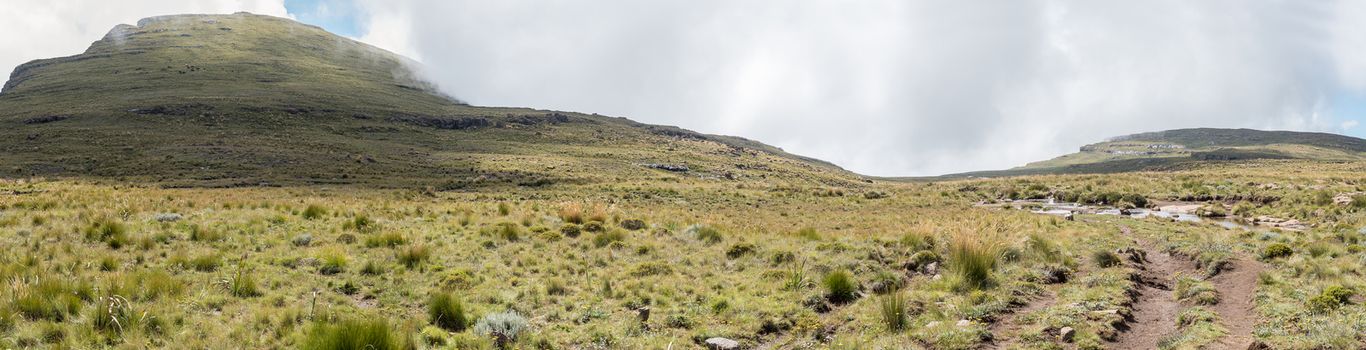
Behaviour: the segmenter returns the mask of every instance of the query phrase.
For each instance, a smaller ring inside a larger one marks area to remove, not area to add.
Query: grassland
[[[1164,155],[1094,154],[1024,171],[993,173],[1020,177],[909,182],[876,181],[757,142],[589,114],[465,105],[415,78],[403,58],[284,19],[240,14],[160,17],[116,28],[81,55],[30,62],[14,72],[0,100],[0,249],[0,344],[2,348],[607,349],[699,348],[733,341],[740,348],[928,349],[1015,348],[1046,349],[1264,347],[1275,348],[1362,348],[1366,222],[1366,180],[1360,140],[1327,135],[1202,129],[1131,137],[1095,149],[1137,152],[1172,143],[1186,146]],[[1194,202],[1202,214],[1296,224],[1301,230],[1105,215],[1051,216],[989,204],[1046,197],[1123,208]]]
[[[1359,273],[1366,207],[1322,201],[1323,195],[1362,191],[1361,164],[1268,161],[1171,173],[1042,177],[926,183],[877,183],[856,187],[789,186],[721,180],[642,181],[449,192],[351,187],[176,188],[66,180],[9,180],[0,187],[0,245],[15,253],[0,258],[0,323],[2,347],[141,347],[346,348],[347,341],[405,348],[697,348],[712,336],[737,340],[742,348],[916,348],[963,349],[989,345],[1010,348],[1105,348],[1113,345],[1133,308],[1141,265],[1129,262],[1126,251],[1167,252],[1207,267],[1244,256],[1259,260],[1267,267],[1254,287],[1257,324],[1249,336],[1274,348],[1358,347],[1363,308],[1354,295],[1364,285]],[[1241,231],[1212,224],[1084,215],[1073,221],[1021,211],[974,207],[974,203],[1029,195],[1031,191],[1134,192],[1155,200],[1202,198],[1257,214],[1301,218],[1313,226],[1309,231]],[[1194,348],[1222,340],[1221,316],[1197,297],[1206,274],[1184,283],[1180,332],[1164,339],[1165,348]],[[1289,248],[1289,254],[1261,257],[1275,243]]]

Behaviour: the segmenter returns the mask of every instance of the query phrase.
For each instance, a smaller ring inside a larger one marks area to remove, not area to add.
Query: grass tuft
[[[430,323],[443,329],[454,332],[463,332],[468,326],[468,321],[465,314],[463,304],[455,297],[449,293],[435,293],[431,297],[428,303],[427,308]]]
[[[826,293],[826,297],[830,302],[840,304],[849,302],[854,300],[856,296],[855,293],[858,287],[856,282],[851,274],[844,270],[836,270],[829,273],[823,278],[821,283],[824,288]]]
[[[317,321],[306,335],[300,348],[307,350],[396,350],[409,348],[404,336],[395,333],[384,320],[346,320],[335,324]]]
[[[979,241],[965,237],[959,237],[951,245],[947,265],[949,270],[955,278],[954,283],[954,289],[960,292],[988,289],[996,285],[992,275],[997,263],[998,255],[993,247]]]

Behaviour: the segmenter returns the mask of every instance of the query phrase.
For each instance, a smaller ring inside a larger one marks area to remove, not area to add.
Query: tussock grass
[[[833,303],[846,303],[852,301],[856,298],[856,293],[858,288],[858,284],[850,272],[843,270],[835,270],[825,275],[821,280],[821,284],[825,291],[826,298]]]
[[[307,220],[314,220],[323,218],[323,216],[327,214],[327,210],[321,206],[317,204],[310,204],[300,213],[301,217]]]
[[[995,286],[996,282],[992,275],[996,267],[999,254],[995,246],[966,236],[959,236],[951,243],[947,263],[947,267],[954,277],[954,289],[962,292],[987,289]]]
[[[434,293],[431,297],[427,305],[427,312],[431,324],[452,332],[462,332],[470,325],[466,317],[463,304],[453,295],[449,293]]]
[[[430,259],[431,253],[429,248],[424,245],[411,245],[396,251],[396,257],[399,262],[410,269],[418,267]]]
[[[901,293],[890,293],[879,297],[879,315],[882,322],[886,329],[892,332],[899,332],[906,329],[908,325],[909,315],[909,307],[905,295]]]
[[[397,334],[386,321],[378,320],[355,319],[331,323],[320,321],[315,322],[301,343],[300,349],[311,350],[397,350],[410,349],[410,345],[403,335]]]

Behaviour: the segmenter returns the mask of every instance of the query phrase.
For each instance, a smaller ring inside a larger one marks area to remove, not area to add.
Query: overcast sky
[[[875,175],[925,175],[1016,166],[1074,151],[1078,146],[1121,134],[1186,127],[1233,127],[1325,131],[1366,137],[1366,38],[1366,1],[1157,1],[657,0],[564,1],[560,0],[437,1],[433,0],[245,0],[67,1],[0,1],[0,18],[12,31],[0,36],[0,64],[7,68],[32,59],[76,54],[115,25],[158,14],[251,12],[296,18],[422,61],[427,75],[450,94],[477,105],[522,106],[596,113],[755,139],[796,153],[828,160],[856,172]]]

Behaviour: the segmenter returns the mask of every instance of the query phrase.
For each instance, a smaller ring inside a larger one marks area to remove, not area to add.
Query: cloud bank
[[[708,132],[744,136],[872,175],[925,175],[1016,166],[1073,151],[1076,146],[1123,134],[1184,127],[1240,127],[1357,133],[1366,107],[1366,1],[1289,2],[1276,0],[1152,1],[1147,2],[1032,0],[998,2],[873,0],[853,1],[801,0],[600,0],[596,1],[532,0],[340,0],[296,3],[296,7],[346,9],[362,40],[423,61],[429,74],[448,94],[479,105],[523,106],[599,113]],[[251,12],[290,17],[282,0],[92,1],[0,1],[0,19],[16,30],[0,38],[0,67],[12,67],[28,60],[77,54],[115,25],[158,14]]]
[[[827,160],[858,172],[880,175],[921,175],[1015,166],[1073,151],[1079,145],[1133,132],[1201,126],[1333,131],[1355,126],[1356,116],[1335,115],[1333,104],[1344,96],[1360,96],[1366,87],[1366,34],[1366,7],[1360,2],[1211,1],[1011,1],[1007,2],[714,0],[660,1],[603,0],[590,2],[521,0],[481,1],[359,0],[371,20],[362,39],[424,61],[433,78],[452,95],[482,105],[530,106],[602,113],[716,133],[740,135]]]
[[[134,24],[140,19],[153,16],[189,13],[229,13],[243,11],[284,17],[288,16],[281,0],[128,0],[106,1],[52,0],[15,1],[0,1],[0,23],[5,23],[9,31],[0,36],[0,69],[5,79],[14,67],[31,60],[74,55],[82,52],[93,42],[101,38],[117,24]]]

